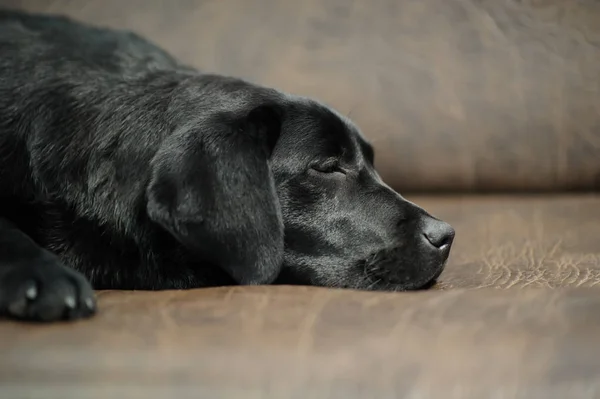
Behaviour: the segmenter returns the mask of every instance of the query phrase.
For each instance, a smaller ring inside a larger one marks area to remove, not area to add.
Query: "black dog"
[[[442,271],[454,237],[453,229],[403,198],[383,183],[373,167],[373,149],[349,120],[320,103],[259,86],[237,79],[200,73],[177,62],[165,52],[134,34],[82,25],[65,18],[0,11],[0,310],[11,317],[38,320],[72,319],[91,315],[95,309],[92,286],[98,289],[178,289],[233,284],[301,284],[383,290],[415,290],[433,282]]]

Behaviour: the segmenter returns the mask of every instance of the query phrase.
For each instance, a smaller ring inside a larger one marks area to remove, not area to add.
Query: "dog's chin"
[[[438,280],[438,279],[442,273],[445,267],[445,262],[444,262],[434,276],[428,281],[418,288],[415,288],[415,290],[427,290],[433,287],[437,284]]]
[[[433,287],[444,270],[446,264],[447,258],[442,259],[434,258],[415,260],[400,259],[393,256],[396,251],[383,251],[362,262],[362,267],[365,272],[358,280],[357,288],[376,291],[406,291],[425,290]]]
[[[443,268],[434,275],[428,278],[427,277],[412,281],[409,281],[405,283],[400,283],[393,281],[384,281],[384,280],[373,282],[365,282],[356,288],[360,289],[374,291],[392,291],[396,292],[411,291],[421,291],[430,289],[436,285]]]

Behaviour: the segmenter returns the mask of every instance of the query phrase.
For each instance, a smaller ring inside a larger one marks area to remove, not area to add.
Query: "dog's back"
[[[53,66],[74,67],[81,66],[87,69],[100,69],[104,73],[113,73],[123,76],[156,69],[170,69],[180,67],[177,61],[158,47],[134,33],[128,31],[104,29],[75,22],[64,16],[52,16],[37,14],[28,14],[11,10],[0,10],[0,51],[1,57],[0,66],[3,70],[3,76],[8,72],[13,71],[17,60],[23,67],[21,72],[26,73],[30,63],[53,63]]]
[[[52,125],[51,119],[61,118],[61,114],[70,119],[53,123],[64,126],[76,122],[74,116],[91,110],[73,104],[80,104],[82,99],[88,98],[90,103],[98,99],[98,93],[110,96],[112,92],[109,88],[116,87],[119,82],[150,74],[154,71],[181,69],[187,69],[160,48],[131,32],[99,28],[75,22],[66,17],[31,14],[10,10],[0,10],[0,191],[6,194],[17,189],[21,193],[27,191],[26,185],[31,182],[26,173],[31,166],[27,164],[27,155],[35,144],[33,135],[24,138],[22,133],[39,131],[34,125]],[[64,144],[75,140],[66,133],[54,140],[56,145]],[[23,187],[15,187],[15,182],[20,182]]]

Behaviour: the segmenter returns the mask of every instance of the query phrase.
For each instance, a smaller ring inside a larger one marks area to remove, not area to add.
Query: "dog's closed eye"
[[[326,162],[318,163],[311,165],[311,170],[316,172],[320,174],[329,175],[338,175],[338,176],[347,174],[346,170],[342,168],[337,160],[329,160]]]

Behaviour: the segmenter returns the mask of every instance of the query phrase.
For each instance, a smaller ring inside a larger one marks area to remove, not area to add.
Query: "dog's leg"
[[[9,221],[4,218],[0,217],[0,313],[5,316],[27,320],[50,321],[64,319],[73,319],[91,316],[95,311],[95,302],[93,289],[85,277],[76,271],[63,265],[56,255],[40,247],[29,237]]]

